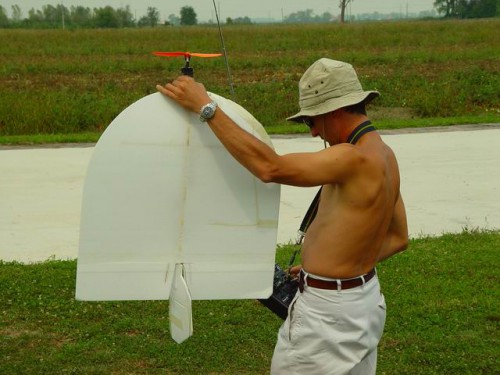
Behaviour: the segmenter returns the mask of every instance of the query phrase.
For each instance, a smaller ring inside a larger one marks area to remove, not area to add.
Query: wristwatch
[[[214,101],[203,106],[202,107],[200,111],[200,120],[201,122],[205,122],[210,119],[215,115],[215,112],[217,107],[217,103]]]

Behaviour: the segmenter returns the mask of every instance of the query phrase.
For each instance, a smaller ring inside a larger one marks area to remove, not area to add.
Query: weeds
[[[237,26],[226,27],[224,33],[236,90],[236,101],[247,107],[271,134],[285,127],[287,117],[298,110],[297,84],[302,73],[316,58],[325,57],[348,61],[354,65],[365,89],[378,89],[383,95],[370,107],[378,113],[379,128],[383,128],[385,123],[399,121],[399,127],[411,126],[414,119],[446,118],[463,118],[462,122],[496,122],[500,121],[499,108],[500,65],[498,61],[499,19],[467,21],[427,21],[364,23],[348,25],[326,24],[305,25]],[[101,133],[115,116],[131,103],[155,91],[155,85],[178,75],[183,60],[152,57],[151,51],[164,50],[215,52],[220,50],[217,29],[212,27],[102,30],[0,30],[0,71],[0,136],[11,135],[92,132]],[[192,61],[196,76],[210,91],[230,97],[223,59],[197,59]],[[394,108],[407,109],[405,116],[399,118]]]

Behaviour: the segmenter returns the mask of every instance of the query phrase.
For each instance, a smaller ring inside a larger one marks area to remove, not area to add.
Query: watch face
[[[203,107],[201,112],[200,115],[200,119],[203,121],[205,121],[213,117],[215,113],[216,105],[214,105],[211,103]]]
[[[203,117],[207,118],[211,116],[214,112],[213,108],[211,107],[205,107],[203,111]]]
[[[215,113],[215,111],[217,107],[217,103],[213,102],[212,102],[208,104],[204,106],[203,106],[200,112],[200,121],[204,122],[213,117]]]

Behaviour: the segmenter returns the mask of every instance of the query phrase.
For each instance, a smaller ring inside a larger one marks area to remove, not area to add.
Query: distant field
[[[370,115],[384,128],[487,122],[500,122],[500,19],[469,21],[425,21],[312,25],[234,26],[222,28],[236,90],[236,100],[254,114],[271,133],[290,131],[283,119],[298,109],[297,83],[305,69],[317,58],[326,57],[347,61],[355,65],[365,89],[378,89],[383,95],[370,107]],[[143,96],[155,92],[155,85],[175,77],[183,63],[182,58],[160,58],[151,55],[151,51],[161,50],[203,52],[218,52],[222,49],[216,27],[178,27],[172,28],[106,30],[0,30],[0,136],[16,135],[100,133],[126,107]],[[210,91],[230,97],[224,60],[218,59],[192,59],[195,75]]]

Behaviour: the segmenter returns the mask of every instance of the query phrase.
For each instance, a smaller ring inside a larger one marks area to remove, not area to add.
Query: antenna
[[[234,89],[233,82],[229,65],[228,60],[227,54],[224,41],[221,27],[219,19],[219,13],[215,3],[215,0],[213,0],[213,3],[215,11],[216,18],[218,26],[221,43],[227,71],[228,81],[233,101],[235,101],[235,93]]]

